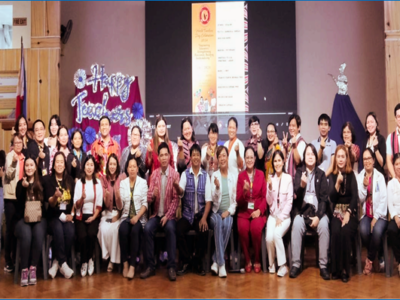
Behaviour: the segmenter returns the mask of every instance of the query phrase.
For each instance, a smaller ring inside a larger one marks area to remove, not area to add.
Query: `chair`
[[[72,268],[75,276],[76,274],[76,263],[75,248],[74,241],[71,248],[71,257],[70,257]],[[49,257],[49,251],[51,243],[53,239],[53,236],[49,234],[47,235],[46,248],[46,257]],[[50,265],[49,263],[49,267],[50,269]]]
[[[16,259],[14,275],[14,284],[17,284],[18,282],[19,275],[20,261],[20,249],[21,245],[20,240],[17,240]],[[47,280],[48,278],[48,273],[47,275],[48,270],[46,252],[46,243],[47,242],[43,241],[42,250],[43,274],[44,280]]]

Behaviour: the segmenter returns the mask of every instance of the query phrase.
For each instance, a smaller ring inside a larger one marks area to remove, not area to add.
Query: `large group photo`
[[[7,47],[0,48],[0,298],[396,298],[400,274],[400,85],[398,73],[400,66],[400,4],[394,1],[378,2],[167,2],[0,1],[0,33],[11,32]]]

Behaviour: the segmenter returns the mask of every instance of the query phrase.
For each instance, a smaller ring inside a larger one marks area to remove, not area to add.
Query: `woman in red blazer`
[[[251,235],[253,245],[255,254],[254,269],[255,273],[259,273],[261,269],[260,259],[261,243],[261,239],[262,231],[266,223],[266,213],[267,209],[266,194],[266,183],[262,171],[255,169],[255,150],[251,147],[246,147],[245,152],[245,161],[246,169],[239,174],[237,186],[237,198],[238,217],[237,221],[239,237],[246,261],[245,271],[251,273],[252,265],[249,252],[249,246],[250,242],[249,237]]]

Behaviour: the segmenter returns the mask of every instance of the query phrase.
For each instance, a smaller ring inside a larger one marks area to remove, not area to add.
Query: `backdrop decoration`
[[[327,74],[331,76],[338,88],[338,92],[335,96],[332,112],[331,119],[331,129],[329,135],[330,138],[334,140],[338,144],[342,144],[341,131],[343,124],[348,121],[351,122],[355,130],[355,134],[357,138],[355,142],[361,149],[365,139],[365,132],[363,124],[360,120],[348,94],[348,81],[346,76],[344,73],[346,67],[346,63],[342,63],[339,69],[339,74],[337,79],[331,74]],[[358,165],[359,172],[363,166],[362,159],[362,155],[360,155],[360,159]]]
[[[132,119],[141,119],[144,115],[144,111],[141,99],[138,82],[138,77],[126,75],[119,72],[108,75],[104,65],[93,64],[90,69],[91,75],[87,75],[85,69],[78,69],[74,75],[75,93],[75,97],[71,100],[71,104],[74,108],[74,127],[81,128],[85,136],[85,141],[89,147],[94,140],[101,135],[96,135],[99,129],[99,121],[102,116],[107,116],[111,122],[111,136],[120,144],[121,150],[127,146],[127,129],[131,124]]]

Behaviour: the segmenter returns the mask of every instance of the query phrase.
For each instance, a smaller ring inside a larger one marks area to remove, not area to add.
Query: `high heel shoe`
[[[246,273],[250,273],[252,269],[252,265],[251,262],[245,266],[245,269]]]
[[[261,264],[259,263],[255,263],[254,265],[254,269],[255,273],[259,273],[261,270]]]

